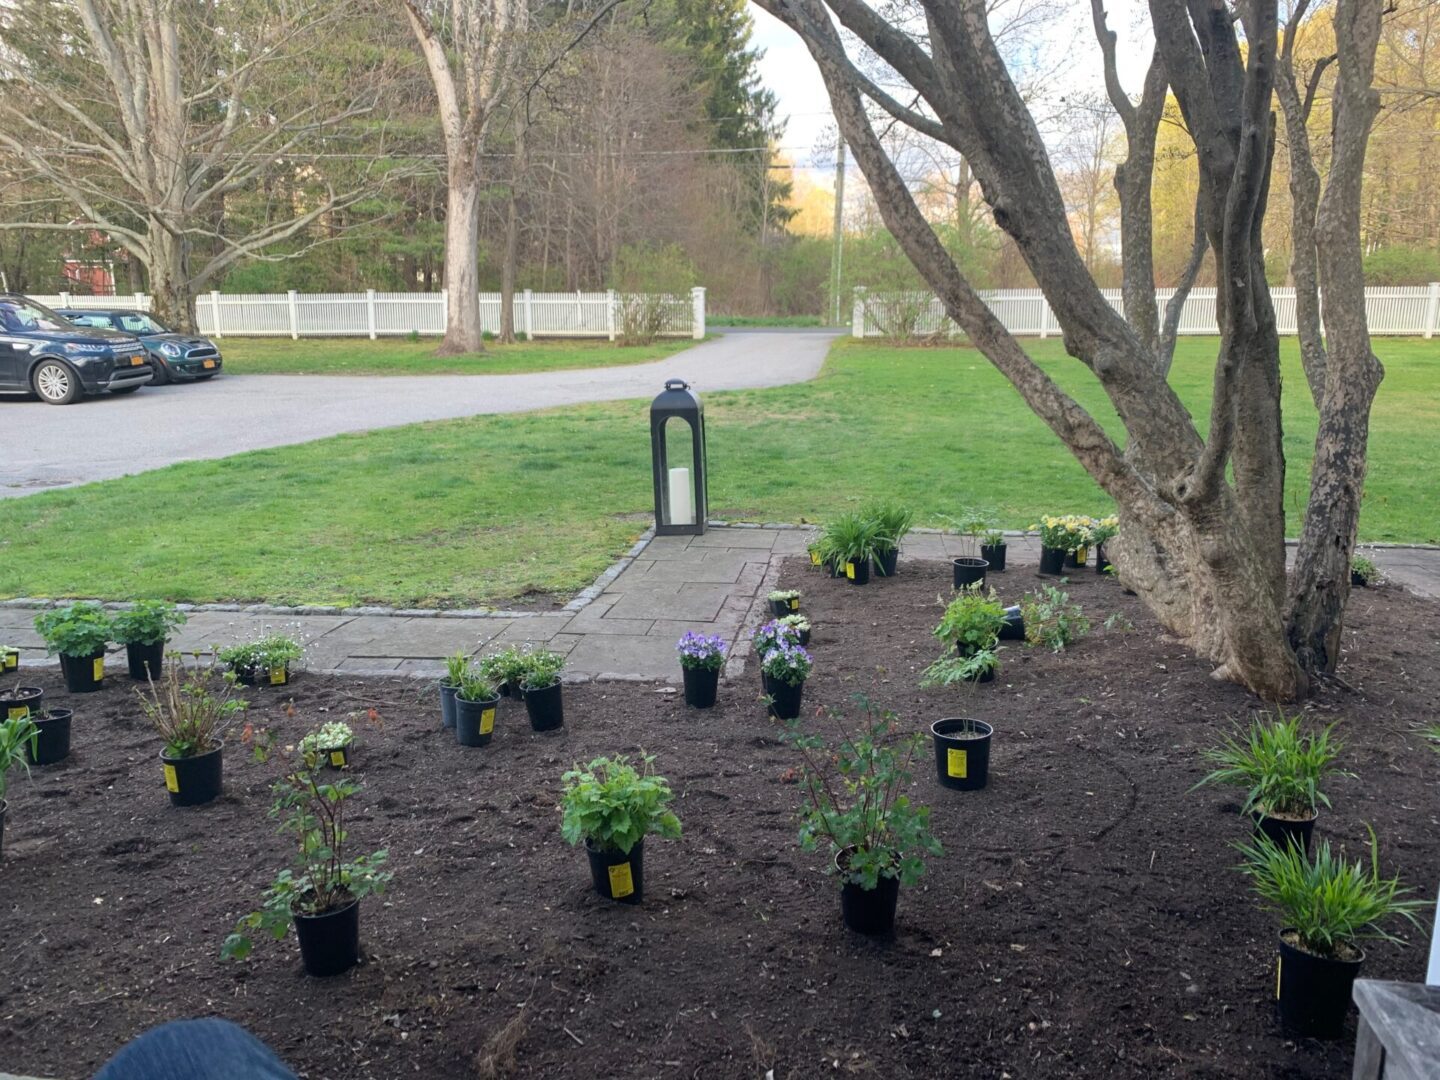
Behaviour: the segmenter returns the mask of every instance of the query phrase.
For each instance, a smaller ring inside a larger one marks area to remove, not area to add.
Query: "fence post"
[[[377,339],[376,320],[375,290],[371,289],[367,289],[367,322],[369,338],[373,341]]]
[[[216,338],[223,337],[220,313],[221,310],[219,290],[211,290],[210,295],[212,310],[213,333]]]
[[[148,311],[148,300],[144,293],[138,291],[134,293],[133,301],[136,309],[140,311]]]
[[[615,303],[616,295],[614,289],[609,289],[607,293],[606,318],[606,327],[609,341],[614,342],[616,339],[615,310]]]
[[[292,340],[298,340],[299,335],[298,316],[298,302],[297,291],[292,289],[288,291],[288,309],[291,334]]]
[[[1427,311],[1424,336],[1425,340],[1432,339],[1437,328],[1437,314],[1440,314],[1440,282],[1430,282],[1429,289]]]
[[[69,308],[71,305],[71,294],[66,291],[62,291],[58,294],[60,299],[60,307],[65,308]]]
[[[705,287],[692,287],[692,339],[697,340],[703,340],[706,334],[706,326]]]
[[[532,289],[526,288],[524,292],[523,308],[525,332],[527,340],[534,340],[533,297]]]
[[[863,297],[864,291],[862,287],[856,287],[853,292],[852,323],[852,337],[863,340],[865,334],[864,302]]]
[[[1045,340],[1048,336],[1049,310],[1048,303],[1042,293],[1040,297],[1039,338]]]

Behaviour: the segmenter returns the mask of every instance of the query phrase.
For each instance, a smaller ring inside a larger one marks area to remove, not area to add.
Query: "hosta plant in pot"
[[[770,612],[776,619],[800,611],[801,592],[797,590],[772,590],[767,597]]]
[[[92,602],[81,602],[41,612],[34,620],[35,628],[44,639],[48,653],[59,655],[67,690],[72,693],[84,693],[100,690],[103,682],[105,649],[113,633],[111,616],[100,605]]]
[[[562,776],[562,836],[572,845],[583,843],[588,854],[594,888],[602,897],[636,905],[643,899],[644,838],[651,833],[671,839],[681,836],[681,822],[670,807],[674,796],[665,778],[654,774],[653,755],[642,754],[638,770],[627,757],[597,758],[583,768],[577,766]]]
[[[298,749],[307,766],[313,769],[321,766],[339,769],[349,767],[351,750],[355,740],[353,729],[344,721],[329,721],[319,728],[306,734],[299,742]]]
[[[557,729],[563,725],[563,707],[561,675],[565,661],[561,654],[548,650],[537,650],[527,655],[520,684],[532,730],[543,731]]]
[[[718,636],[687,632],[677,642],[677,652],[681,666],[684,690],[684,699],[687,705],[696,708],[710,708],[715,704],[720,673],[726,661],[727,647],[724,639]]]
[[[393,874],[382,869],[389,852],[385,849],[350,859],[346,851],[347,833],[344,824],[348,801],[361,791],[359,783],[344,777],[322,784],[315,769],[307,766],[292,771],[275,785],[271,816],[281,820],[281,832],[294,837],[296,853],[293,868],[282,870],[263,894],[260,908],[242,918],[222,946],[222,956],[243,960],[253,949],[251,935],[266,934],[278,942],[295,926],[305,972],[318,978],[340,974],[354,966],[359,957],[359,904],[366,896],[382,893]]]
[[[1414,890],[1402,887],[1398,878],[1381,877],[1376,837],[1371,829],[1369,859],[1345,860],[1344,853],[1334,854],[1327,839],[1319,841],[1313,859],[1296,845],[1279,845],[1259,834],[1249,844],[1236,844],[1242,855],[1241,871],[1250,878],[1251,888],[1281,920],[1275,985],[1282,1025],[1296,1035],[1333,1039],[1341,1035],[1355,980],[1365,956],[1359,943],[1371,938],[1404,944],[1380,925],[1398,916],[1423,931],[1417,914],[1430,904],[1407,896]]]
[[[1308,852],[1320,805],[1331,805],[1321,785],[1328,775],[1347,775],[1334,767],[1343,745],[1331,737],[1334,724],[1317,731],[1303,732],[1300,715],[1288,716],[1278,710],[1273,718],[1255,715],[1248,730],[1224,736],[1220,744],[1204,751],[1203,758],[1213,769],[1194,786],[1221,784],[1245,789],[1241,813],[1254,817],[1258,830],[1281,846],[1296,844]]]
[[[799,644],[803,646],[809,646],[812,625],[808,617],[802,614],[795,614],[775,620],[782,626],[792,631]]]
[[[461,673],[454,700],[456,741],[461,745],[469,747],[485,746],[491,742],[500,695],[493,684],[477,666],[471,666]]]
[[[914,512],[906,507],[888,503],[872,505],[863,511],[861,515],[873,523],[876,535],[874,550],[875,567],[880,576],[891,577],[897,572],[899,546],[914,525]]]
[[[813,666],[813,660],[807,650],[787,635],[781,635],[774,647],[761,656],[761,666],[765,696],[771,716],[779,720],[791,720],[799,715],[805,682]]]
[[[868,583],[879,537],[877,524],[858,513],[848,512],[838,516],[825,526],[825,541],[839,576],[844,576],[851,584],[860,585]]]
[[[173,632],[187,622],[187,616],[178,610],[175,605],[159,600],[143,600],[135,603],[131,608],[116,612],[112,619],[114,641],[126,646],[129,676],[138,682],[161,677],[166,643]]]
[[[248,685],[287,685],[305,652],[300,643],[286,635],[277,633],[264,635],[255,640],[215,650],[217,658],[229,667],[241,683]]]
[[[0,854],[3,854],[4,833],[8,806],[7,797],[9,776],[17,766],[28,774],[27,755],[33,755],[38,731],[29,716],[10,719],[0,719]]]
[[[439,685],[442,727],[453,730],[456,722],[454,701],[462,680],[471,667],[471,658],[463,651],[458,651],[445,659],[446,672]]]
[[[223,780],[223,735],[245,709],[246,703],[234,696],[235,678],[233,672],[218,673],[212,668],[185,669],[178,656],[171,656],[159,681],[151,682],[147,691],[138,691],[144,712],[163,740],[161,763],[165,786],[173,806],[193,806],[208,803],[220,794]]]
[[[1106,554],[1104,545],[1119,533],[1119,517],[1112,515],[1096,519],[1090,519],[1087,540],[1088,545],[1094,548],[1096,557],[1096,573],[1101,574],[1109,573],[1111,565]]]
[[[829,738],[808,732],[797,720],[788,725],[786,739],[803,755],[800,843],[806,851],[823,850],[828,857],[826,869],[840,878],[842,918],[849,928],[868,935],[892,932],[900,885],[914,885],[924,873],[926,857],[943,853],[940,843],[930,831],[930,808],[913,804],[907,792],[911,784],[910,763],[924,739],[920,734],[903,732],[894,713],[878,711],[862,698],[863,720],[853,725],[842,716],[831,717],[826,729],[839,733]]]

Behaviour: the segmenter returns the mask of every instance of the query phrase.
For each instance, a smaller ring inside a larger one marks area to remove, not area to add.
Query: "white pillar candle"
[[[690,470],[686,468],[671,468],[668,474],[669,524],[684,525],[694,524],[694,511],[690,479]]]

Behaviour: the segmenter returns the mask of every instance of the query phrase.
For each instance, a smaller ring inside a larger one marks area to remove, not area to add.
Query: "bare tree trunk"
[[[448,318],[445,336],[436,352],[437,357],[485,352],[479,312],[478,265],[478,243],[481,214],[482,184],[473,170],[463,167],[450,169],[448,182],[444,278],[448,296]]]
[[[193,333],[197,331],[195,296],[188,260],[187,242],[167,231],[156,222],[152,222],[147,232],[147,249],[146,262],[150,270],[151,311],[158,321],[180,332]]]
[[[517,123],[512,175],[508,191],[505,242],[502,265],[500,342],[513,345],[516,340],[514,321],[514,300],[516,287],[519,227],[519,201],[521,188],[525,181],[527,165],[525,119],[519,116]]]

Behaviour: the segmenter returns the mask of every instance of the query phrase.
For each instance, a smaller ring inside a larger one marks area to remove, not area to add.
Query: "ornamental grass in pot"
[[[877,524],[858,513],[851,512],[840,515],[825,525],[823,537],[830,558],[837,569],[837,576],[843,576],[853,585],[863,585],[869,583],[871,567],[880,538]]]
[[[893,577],[897,571],[899,546],[914,525],[914,512],[907,507],[885,503],[871,505],[862,511],[862,517],[872,523],[875,531],[874,552],[874,563],[876,571],[883,577]]]
[[[166,644],[171,634],[188,621],[188,617],[172,604],[157,600],[141,600],[128,609],[117,612],[112,618],[113,638],[115,642],[126,646],[129,678],[141,682],[161,677]]]
[[[803,755],[800,843],[805,851],[823,851],[828,857],[826,871],[837,875],[841,888],[841,914],[846,927],[870,935],[892,933],[900,885],[915,885],[924,873],[926,857],[943,854],[941,844],[930,831],[930,808],[913,804],[907,792],[911,784],[910,763],[924,736],[901,731],[895,713],[877,711],[865,698],[856,698],[865,716],[852,726],[843,715],[826,713],[828,736],[808,733],[797,719],[788,725],[785,739]]]
[[[794,638],[782,633],[774,646],[761,656],[761,667],[764,696],[771,717],[782,721],[792,719],[799,715],[805,682],[813,666],[813,658]]]
[[[233,672],[218,673],[212,668],[186,669],[178,656],[171,654],[160,682],[151,681],[148,691],[137,691],[145,714],[164,741],[160,755],[164,782],[172,805],[182,807],[210,803],[220,794],[223,784],[223,735],[246,708],[246,702],[234,696],[237,679]]]
[[[991,525],[987,525],[979,534],[980,546],[980,556],[988,565],[987,569],[991,572],[1005,572],[1008,547],[1003,531]]]
[[[477,666],[472,665],[461,673],[454,700],[456,741],[461,745],[469,747],[482,747],[492,741],[500,696],[494,685]]]
[[[604,898],[637,905],[643,900],[644,838],[651,833],[673,840],[681,835],[680,820],[669,807],[674,797],[666,779],[653,772],[654,756],[642,753],[638,770],[626,756],[596,758],[583,768],[577,766],[563,775],[561,835],[572,845],[585,844],[595,891]]]
[[[1333,724],[1319,731],[1303,732],[1300,715],[1288,716],[1278,709],[1272,718],[1261,715],[1253,716],[1248,730],[1225,736],[1219,745],[1203,751],[1203,759],[1214,768],[1190,790],[1214,783],[1245,789],[1241,813],[1253,818],[1258,831],[1280,846],[1295,844],[1308,853],[1320,805],[1330,807],[1330,800],[1320,785],[1329,775],[1350,775],[1334,767],[1344,744],[1332,738]]]
[[[303,645],[287,635],[275,633],[262,636],[252,641],[217,649],[216,657],[229,667],[240,683],[253,686],[268,685],[275,686],[288,685],[304,655]]]
[[[104,677],[104,655],[113,632],[111,616],[98,604],[93,602],[81,602],[41,612],[34,620],[35,629],[44,638],[48,654],[58,654],[67,690],[72,693],[87,693],[101,690]]]
[[[439,688],[442,728],[450,730],[455,729],[455,697],[463,677],[470,668],[472,659],[463,651],[459,651],[445,659],[446,672],[439,684]]]
[[[27,754],[33,756],[38,732],[31,718],[27,716],[0,720],[0,855],[3,855],[4,836],[8,807],[8,777],[17,766],[28,774]]]
[[[727,647],[724,639],[718,636],[686,632],[677,643],[677,652],[682,670],[685,704],[691,707],[703,709],[713,707],[717,696],[719,675],[726,661]]]
[[[1251,888],[1280,919],[1275,993],[1283,1026],[1293,1034],[1322,1038],[1341,1037],[1354,983],[1365,956],[1358,942],[1369,938],[1404,944],[1379,924],[1399,916],[1423,932],[1417,913],[1430,905],[1426,901],[1406,898],[1414,890],[1402,887],[1399,878],[1381,877],[1375,833],[1370,829],[1370,858],[1347,862],[1343,853],[1334,854],[1327,839],[1319,841],[1313,860],[1296,844],[1279,845],[1260,834],[1247,844],[1237,844],[1243,860],[1239,868],[1250,880]]]
[[[561,654],[548,650],[536,650],[526,656],[520,684],[532,729],[538,732],[559,729],[564,723],[561,675],[566,660]]]
[[[293,867],[280,871],[262,896],[261,907],[241,918],[222,946],[223,957],[244,960],[254,947],[250,935],[264,934],[279,942],[294,925],[306,974],[317,977],[335,976],[353,967],[359,958],[359,907],[366,896],[382,894],[393,873],[381,869],[387,860],[387,848],[353,858],[347,855],[345,819],[349,803],[363,788],[348,776],[321,783],[319,772],[306,761],[274,785],[271,816],[281,820],[281,832],[295,838]]]

